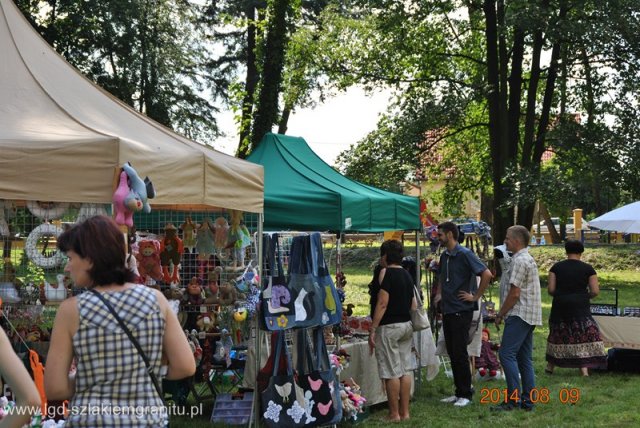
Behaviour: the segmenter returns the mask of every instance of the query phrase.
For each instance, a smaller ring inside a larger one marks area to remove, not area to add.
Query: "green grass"
[[[551,297],[542,290],[544,326],[536,328],[534,338],[534,363],[537,389],[549,393],[549,403],[539,404],[533,412],[514,411],[496,415],[489,410],[490,404],[480,404],[484,388],[499,390],[505,388],[505,381],[475,382],[476,392],[473,405],[460,409],[439,402],[440,398],[453,393],[453,380],[446,377],[442,369],[435,379],[429,382],[423,381],[421,388],[416,391],[411,406],[411,420],[393,425],[400,427],[489,427],[493,428],[522,426],[529,427],[631,427],[640,425],[640,414],[636,406],[640,375],[600,372],[593,372],[589,378],[581,377],[578,369],[556,369],[553,375],[544,374],[546,338],[548,334],[547,320],[551,306]],[[586,250],[585,258],[595,265],[599,273],[601,287],[616,287],[619,292],[619,307],[640,306],[640,275],[637,250],[638,246],[613,246]],[[377,249],[365,249],[357,248],[353,251],[359,253],[345,255],[345,272],[347,279],[347,302],[356,304],[355,313],[361,315],[368,314],[368,294],[367,285],[371,278],[371,262],[375,260]],[[549,247],[544,249],[534,248],[532,253],[541,267],[541,283],[546,287],[547,272],[552,263],[563,258],[562,248]],[[204,416],[195,419],[183,418],[172,418],[172,426],[190,428],[220,426],[208,422],[214,404],[210,402],[204,404]],[[366,427],[388,426],[383,419],[386,414],[386,406],[382,404],[372,408],[370,416],[361,424]],[[559,394],[563,391],[568,392],[572,391],[580,396],[575,404],[561,403]],[[603,293],[595,302],[609,303],[611,299]],[[498,292],[495,283],[491,291],[496,301]],[[625,270],[613,269],[622,265]],[[497,332],[490,327],[495,338]]]

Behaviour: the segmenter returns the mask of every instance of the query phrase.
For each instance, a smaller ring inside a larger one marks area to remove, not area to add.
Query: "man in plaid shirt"
[[[517,225],[509,228],[506,233],[505,244],[508,250],[513,252],[509,281],[503,282],[500,290],[501,306],[494,323],[498,325],[504,320],[505,325],[499,354],[506,378],[508,393],[508,401],[492,409],[495,410],[511,410],[519,407],[524,410],[533,410],[533,404],[530,398],[530,394],[535,385],[535,377],[532,359],[533,345],[533,334],[535,326],[542,325],[542,318],[540,284],[536,262],[529,253],[527,248],[530,238],[529,231],[523,226]],[[520,378],[523,383],[520,387]]]

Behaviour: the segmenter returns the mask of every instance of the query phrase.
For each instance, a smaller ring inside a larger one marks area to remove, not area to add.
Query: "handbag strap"
[[[277,331],[275,360],[272,375],[274,378],[279,373],[281,358],[281,353],[283,349],[286,357],[287,371],[287,376],[292,376],[293,374],[291,359],[290,355],[287,348],[285,336],[285,331]]]
[[[318,369],[314,363],[313,355],[310,348],[310,344],[308,338],[308,334],[306,329],[296,330],[297,359],[296,370],[302,375],[310,373]]]
[[[313,336],[315,341],[314,345],[316,361],[316,366],[318,370],[323,371],[329,370],[331,366],[329,359],[326,345],[323,332],[323,327],[318,327],[313,330]]]
[[[103,302],[117,321],[132,343],[137,350],[144,362],[147,369],[146,371],[150,377],[155,388],[161,400],[164,402],[162,389],[158,379],[152,368],[148,358],[142,349],[139,343],[124,322],[119,316],[109,301],[104,298],[99,292],[94,289],[88,289],[91,292]]]

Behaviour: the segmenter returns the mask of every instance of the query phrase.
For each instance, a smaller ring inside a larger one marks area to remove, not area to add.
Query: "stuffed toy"
[[[486,379],[494,378],[498,376],[500,368],[500,365],[494,351],[498,349],[500,345],[494,344],[490,341],[490,333],[487,328],[483,328],[482,333],[482,340],[480,357],[476,358],[475,362],[479,377]]]
[[[198,253],[198,260],[208,260],[213,253],[215,253],[214,234],[211,226],[210,219],[206,218],[197,230],[196,235],[197,235],[196,242],[196,250]]]
[[[153,198],[155,195],[155,190],[152,191],[153,195],[149,195],[147,191],[148,186],[153,190],[153,186],[149,180],[148,177],[144,180],[141,179],[135,169],[131,165],[130,163],[125,163],[122,168],[125,172],[128,178],[129,186],[133,194],[130,196],[136,200],[139,200],[142,205],[140,209],[146,213],[151,213],[151,208],[147,199]]]
[[[160,259],[160,254],[161,246],[159,241],[146,239],[148,240],[143,240],[138,243],[138,252],[135,256],[137,261],[137,266],[139,274],[142,279],[142,283],[147,284],[152,284],[152,280],[158,281],[163,279],[162,269]]]
[[[182,301],[183,292],[181,288],[166,288],[163,293],[165,297],[168,301],[170,307],[175,314],[178,315],[180,311],[180,305]]]
[[[232,284],[228,283],[224,283],[219,286],[219,298],[220,304],[225,306],[232,305],[239,299],[243,299],[244,297],[241,293],[239,294],[236,288]]]
[[[6,200],[0,200],[0,236],[4,237],[8,237],[10,234],[9,226],[6,219],[15,216],[16,211],[15,206],[12,201]]]
[[[250,246],[251,242],[251,236],[249,231],[245,225],[242,218],[243,214],[241,211],[231,210],[230,213],[231,225],[229,229],[227,248],[231,248],[233,251],[233,268],[244,267],[245,251],[246,247]]]
[[[199,314],[196,320],[196,325],[199,331],[204,332],[215,332],[218,320],[217,313],[213,311],[208,312]]]
[[[195,234],[197,226],[192,220],[190,216],[187,216],[184,222],[180,227],[182,234],[183,245],[186,250],[187,248],[191,254],[195,251],[196,243],[196,234]]]
[[[201,286],[200,281],[197,277],[192,277],[192,278],[187,286],[187,304],[192,305],[199,305],[204,303],[204,300],[202,296],[202,291],[203,291]]]
[[[179,273],[181,257],[184,251],[182,240],[177,235],[177,229],[171,222],[164,227],[165,234],[160,247],[160,257],[165,283],[178,285],[180,282]],[[169,268],[172,267],[171,274]]]
[[[202,348],[199,341],[197,332],[194,328],[188,335],[185,329],[185,335],[186,333],[189,344],[194,356],[196,366],[198,366],[202,360],[203,352]]]
[[[120,175],[119,183],[112,197],[114,213],[115,215],[114,220],[118,225],[132,227],[133,225],[133,211],[130,207],[132,202],[130,195],[131,191],[128,184],[128,180],[126,172],[122,171]],[[139,205],[135,202],[134,207]]]
[[[219,266],[214,269],[207,272],[206,286],[205,293],[205,302],[208,304],[215,304],[219,303],[219,280],[222,267]]]
[[[216,249],[222,249],[226,247],[228,238],[229,225],[227,221],[224,217],[218,217],[213,224],[215,232],[215,239],[214,243]]]

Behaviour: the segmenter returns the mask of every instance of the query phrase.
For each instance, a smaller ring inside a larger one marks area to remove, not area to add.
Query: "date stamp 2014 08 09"
[[[533,388],[530,393],[530,401],[534,404],[546,404],[555,398],[562,404],[576,404],[580,401],[581,393],[579,388],[561,388],[558,392],[556,397],[548,388],[543,387],[541,388]],[[480,404],[495,404],[521,401],[518,390],[509,393],[507,388],[500,389],[498,388],[482,388],[480,391]]]

